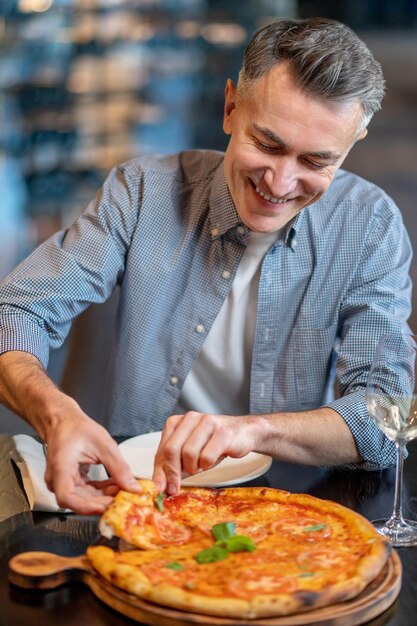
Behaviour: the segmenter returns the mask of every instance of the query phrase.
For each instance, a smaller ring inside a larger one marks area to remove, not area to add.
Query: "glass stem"
[[[404,444],[399,442],[395,442],[397,453],[396,473],[395,482],[395,486],[394,507],[392,519],[400,522],[404,522],[403,518],[402,509],[402,483],[403,477],[404,455]]]

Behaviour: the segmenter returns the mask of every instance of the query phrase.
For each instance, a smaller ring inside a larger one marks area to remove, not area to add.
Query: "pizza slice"
[[[211,524],[215,522],[217,513],[214,490],[201,488],[194,488],[182,489],[177,495],[166,497],[157,491],[155,483],[150,480],[142,479],[138,481],[142,489],[142,493],[136,494],[120,490],[111,504],[100,519],[99,528],[101,535],[110,540],[115,535],[128,544],[143,549],[153,549],[173,544],[178,545],[199,540],[210,535]]]

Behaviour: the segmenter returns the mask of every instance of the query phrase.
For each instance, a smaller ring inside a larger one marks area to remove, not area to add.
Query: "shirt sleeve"
[[[7,277],[0,286],[0,354],[12,350],[26,351],[35,355],[46,368],[50,349],[60,347],[70,330],[72,320],[82,312],[89,304],[103,302],[108,298],[123,275],[126,255],[136,223],[140,199],[140,182],[131,180],[124,166],[119,166],[112,171],[92,202],[68,230],[60,231],[42,244]]]
[[[402,331],[409,332],[407,321],[411,311],[411,283],[409,271],[412,255],[411,245],[399,211],[392,201],[386,199],[376,208],[374,217],[368,230],[353,279],[347,289],[340,309],[340,342],[337,351],[336,379],[340,398],[326,405],[339,413],[350,428],[363,461],[362,469],[377,470],[395,463],[395,445],[379,429],[367,413],[365,403],[365,391],[367,378],[378,341],[385,334]]]

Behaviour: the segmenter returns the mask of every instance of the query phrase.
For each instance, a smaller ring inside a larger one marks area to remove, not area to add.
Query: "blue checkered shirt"
[[[50,348],[59,348],[69,331],[72,320],[92,302],[104,302],[117,285],[121,286],[116,339],[109,369],[103,422],[114,435],[133,435],[161,429],[167,417],[174,413],[183,384],[228,293],[246,245],[248,231],[240,221],[225,182],[222,152],[192,151],[169,156],[134,159],[114,169],[93,201],[69,229],[58,233],[37,248],[0,286],[0,352],[17,349],[33,353],[46,367]],[[378,187],[340,169],[324,197],[298,214],[264,258],[259,285],[256,328],[251,369],[250,414],[314,409],[326,405],[337,411],[350,427],[364,461],[360,466],[372,470],[393,463],[394,447],[367,416],[364,401],[364,387],[377,340],[382,334],[403,328],[410,313],[410,244],[397,206]],[[336,387],[336,400],[329,394]],[[335,371],[336,385],[331,380]]]

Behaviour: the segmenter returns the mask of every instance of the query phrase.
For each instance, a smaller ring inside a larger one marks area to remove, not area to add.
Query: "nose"
[[[265,182],[270,192],[276,197],[283,197],[295,191],[297,186],[299,174],[298,171],[298,165],[290,156],[283,156],[274,159],[265,170],[264,177]]]

